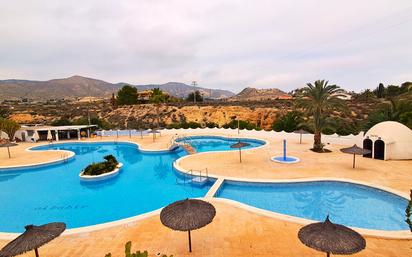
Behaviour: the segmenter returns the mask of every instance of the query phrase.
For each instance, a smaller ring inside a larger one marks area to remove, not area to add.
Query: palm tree
[[[308,83],[306,87],[303,88],[302,93],[302,98],[300,102],[300,106],[313,118],[313,122],[312,126],[314,131],[314,141],[313,150],[319,152],[323,152],[323,145],[321,141],[321,136],[322,130],[325,126],[327,121],[327,117],[324,113],[333,110],[341,106],[339,97],[343,91],[336,85],[328,85],[328,81],[322,80],[317,80],[314,84]]]
[[[159,114],[160,106],[163,104],[161,103],[165,103],[167,99],[164,93],[158,88],[154,88],[152,91],[152,95],[150,99],[150,102],[155,104],[156,105],[157,123],[158,127],[160,127],[160,112]]]

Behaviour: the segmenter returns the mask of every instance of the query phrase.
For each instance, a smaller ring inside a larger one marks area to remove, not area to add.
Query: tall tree
[[[200,92],[200,91],[197,90],[194,92],[189,93],[187,98],[186,99],[187,101],[192,102],[203,102],[203,97]],[[194,100],[196,97],[196,101]]]
[[[137,103],[137,89],[134,87],[129,85],[125,85],[118,91],[117,96],[117,103],[120,105],[132,105]]]
[[[157,127],[160,127],[160,109],[161,105],[167,101],[167,98],[165,94],[158,88],[154,88],[152,91],[152,95],[150,99],[150,102],[154,104],[155,104],[156,108],[157,120]]]
[[[374,92],[377,98],[384,98],[385,96],[385,87],[381,82],[376,89],[375,88]]]
[[[344,92],[336,85],[328,85],[328,81],[322,80],[317,80],[314,84],[308,83],[306,87],[303,88],[302,97],[299,102],[299,104],[312,118],[312,125],[314,133],[314,141],[313,150],[319,152],[323,152],[323,145],[321,139],[321,134],[322,130],[325,126],[327,121],[327,113],[338,108],[342,106],[341,101],[338,97]]]

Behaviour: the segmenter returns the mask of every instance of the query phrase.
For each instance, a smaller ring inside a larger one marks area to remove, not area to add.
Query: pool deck
[[[148,250],[154,257],[158,252],[176,256],[322,256],[324,255],[301,244],[297,237],[297,232],[302,225],[270,217],[211,198],[206,198],[217,207],[216,219],[208,226],[192,233],[193,253],[189,254],[187,250],[187,234],[170,230],[161,225],[158,214],[132,223],[80,234],[64,235],[40,249],[40,256],[90,256],[102,257],[108,252],[112,252],[113,257],[124,256],[124,244],[128,241],[133,241],[133,249]],[[266,180],[309,179],[325,178],[353,180],[382,187],[387,187],[408,196],[412,184],[411,161],[381,161],[357,157],[357,167],[352,170],[352,155],[342,154],[338,149],[344,145],[330,144],[327,148],[333,151],[329,153],[319,154],[310,151],[312,139],[306,136],[302,145],[298,143],[299,135],[288,141],[289,154],[300,158],[301,162],[294,164],[283,164],[270,161],[270,157],[282,154],[282,137],[267,133],[255,134],[241,131],[240,136],[264,139],[271,143],[263,147],[242,151],[242,164],[239,163],[238,152],[208,153],[195,154],[182,158],[178,164],[180,168],[187,170],[208,168],[209,173],[221,177],[230,177],[240,179]],[[48,162],[62,159],[62,153],[53,151],[30,152],[24,149],[40,144],[22,143],[15,147],[11,148],[12,158],[8,160],[7,149],[0,149],[0,167]],[[412,256],[412,240],[386,239],[366,236],[367,244],[366,250],[353,256]],[[166,150],[174,133],[196,135],[213,133],[204,131],[198,132],[175,131],[164,134],[153,143],[151,134],[143,139],[124,137],[96,138],[89,141],[130,141],[138,143],[144,150]],[[230,130],[212,134],[234,137],[238,137],[237,132]],[[0,246],[6,244],[8,240],[0,240]],[[32,252],[24,256],[33,256]]]

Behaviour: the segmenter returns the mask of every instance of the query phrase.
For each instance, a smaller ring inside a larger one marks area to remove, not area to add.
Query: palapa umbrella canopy
[[[302,141],[302,135],[305,134],[309,134],[309,132],[305,130],[301,129],[297,130],[293,132],[296,133],[300,134],[300,140],[299,142],[301,145]]]
[[[16,143],[14,143],[6,141],[7,142],[1,143],[0,142],[0,147],[7,147],[8,153],[9,158],[11,158],[10,149],[8,148],[19,145]]]
[[[245,147],[250,145],[251,144],[244,142],[240,142],[242,141],[238,140],[238,143],[236,143],[230,146],[232,148],[238,148],[239,150],[239,157],[240,163],[242,162],[241,153],[241,148]]]
[[[199,229],[211,223],[216,214],[215,207],[211,204],[207,202],[201,200],[195,199],[185,199],[173,203],[163,208],[160,214],[160,219],[163,225],[170,228],[174,230],[183,231],[188,231],[189,247],[189,251],[192,252],[191,245],[191,230]]]
[[[366,241],[360,234],[353,230],[345,226],[333,223],[329,220],[329,216],[327,216],[326,220],[322,222],[310,224],[300,229],[298,233],[298,237],[302,243],[309,247],[319,251],[326,252],[328,257],[329,257],[331,253],[334,254],[347,255],[356,253],[362,250],[366,247]]]
[[[143,139],[143,132],[146,130],[140,129],[136,130],[141,133],[140,134],[141,139]]]
[[[353,154],[353,168],[355,168],[355,156],[358,155],[370,154],[371,152],[371,150],[360,148],[362,147],[358,147],[356,144],[351,147],[339,149],[341,150],[341,152],[349,154]]]
[[[61,222],[55,222],[39,226],[32,225],[28,225],[25,227],[26,231],[15,239],[9,243],[2,249],[0,251],[0,257],[10,257],[22,254],[28,251],[35,250],[36,257],[39,256],[38,252],[38,248],[42,246],[60,235],[66,228],[66,224]]]
[[[157,132],[158,133],[160,134],[160,131],[159,130],[151,129],[148,133],[154,134],[153,135],[153,142],[155,140]]]

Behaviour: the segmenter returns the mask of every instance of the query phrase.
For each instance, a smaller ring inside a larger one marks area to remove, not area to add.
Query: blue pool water
[[[405,210],[408,203],[406,199],[382,190],[365,186],[349,183],[333,181],[306,182],[296,183],[262,183],[236,182],[228,181],[223,184],[218,193],[218,197],[235,200],[252,206],[283,214],[322,222],[329,213],[332,222],[343,224],[347,226],[370,229],[383,230],[407,230],[408,226],[405,222]]]
[[[190,179],[172,169],[172,162],[185,155],[184,151],[146,153],[138,150],[136,144],[106,142],[108,143],[67,143],[41,146],[33,148],[33,150],[51,150],[55,149],[68,150],[75,152],[75,157],[67,163],[54,164],[32,168],[17,169],[0,171],[0,232],[21,232],[26,224],[41,224],[54,221],[63,221],[71,228],[93,225],[123,219],[155,210],[177,200],[196,197],[203,197],[211,187],[213,180],[203,186],[196,185],[189,183]],[[119,175],[108,180],[97,182],[81,182],[78,176],[79,172],[92,162],[102,161],[104,156],[112,153],[123,165]],[[207,138],[198,138],[193,142],[203,142],[199,145],[199,151],[228,150],[233,141],[213,138],[213,145],[206,146]]]
[[[218,151],[239,150],[230,148],[230,145],[237,143],[239,139],[235,138],[228,138],[216,136],[191,136],[184,138],[185,141],[190,143],[198,152]],[[246,149],[258,147],[264,145],[265,143],[264,141],[255,139],[243,139],[242,137],[241,142],[245,142],[251,145],[241,148]],[[179,139],[175,141],[182,141],[183,139]]]

